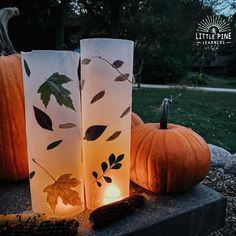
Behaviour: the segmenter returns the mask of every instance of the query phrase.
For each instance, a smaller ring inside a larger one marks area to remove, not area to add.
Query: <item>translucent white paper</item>
[[[108,39],[86,39],[81,41],[81,89],[82,105],[83,149],[83,158],[85,178],[86,200],[87,208],[92,209],[119,200],[129,195],[130,153],[131,112],[131,107],[133,63],[133,42],[128,40]]]
[[[30,179],[30,183],[32,206],[34,212],[42,212],[53,217],[66,217],[76,215],[84,209],[83,176],[83,172],[81,156],[81,110],[79,84],[77,71],[79,63],[79,54],[74,52],[62,51],[33,51],[29,53],[22,53],[22,65],[24,84],[26,125]]]

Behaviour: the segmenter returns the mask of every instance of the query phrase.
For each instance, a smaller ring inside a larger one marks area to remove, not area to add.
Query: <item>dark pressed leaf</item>
[[[28,77],[30,77],[31,72],[30,71],[29,67],[25,59],[24,60],[24,65],[25,71]]]
[[[112,64],[114,68],[118,68],[122,66],[124,62],[120,60],[117,60],[112,63],[114,64]]]
[[[65,83],[72,81],[70,78],[65,75],[57,73],[52,74],[39,88],[37,92],[41,94],[41,96],[40,97],[45,107],[47,107],[50,100],[51,95],[53,95],[60,106],[64,105],[64,106],[72,109],[75,110],[74,105],[73,107],[73,102],[70,96],[71,92],[62,86]]]
[[[58,127],[62,129],[67,129],[71,128],[76,127],[76,124],[72,123],[63,123],[65,124],[60,124]]]
[[[104,180],[108,183],[111,183],[112,181],[112,179],[111,178],[107,176],[103,176]]]
[[[112,168],[113,169],[120,169],[122,165],[121,163],[119,163],[115,164]]]
[[[93,171],[92,174],[94,177],[95,178],[97,179],[98,175],[97,172]]]
[[[63,140],[58,140],[52,143],[47,146],[47,150],[53,149],[54,148],[58,146]]]
[[[107,126],[101,125],[95,125],[90,127],[86,130],[86,132],[84,138],[84,139],[89,141],[93,141],[99,138],[105,130]]]
[[[109,163],[111,167],[113,163],[114,164],[116,158],[114,154],[111,154],[109,157]]]
[[[116,82],[120,82],[124,81],[128,79],[129,75],[130,74],[126,73],[125,74],[117,76],[114,81]]]
[[[49,116],[44,112],[38,108],[33,106],[34,110],[35,117],[38,123],[42,128],[53,131],[52,126],[52,122]]]
[[[101,187],[103,185],[101,183],[97,181],[96,183],[98,187]]]
[[[131,107],[130,106],[126,108],[121,115],[120,118],[122,118],[126,115],[131,111]]]
[[[86,58],[85,57],[82,61],[82,64],[85,65],[89,64],[91,61],[90,59]]]
[[[34,177],[35,173],[35,171],[32,171],[29,175],[30,179],[32,179]]]
[[[102,162],[101,167],[104,173],[107,169],[108,167],[108,166],[106,162]]]
[[[115,161],[115,163],[117,163],[123,160],[124,156],[124,154],[120,154],[122,155],[119,155]]]
[[[93,98],[90,103],[90,104],[94,103],[99,100],[105,95],[105,91],[103,90],[101,91],[93,97]]]
[[[118,138],[121,133],[121,131],[117,131],[111,135],[106,141],[112,141]]]
[[[84,86],[85,80],[81,80],[80,83],[80,89],[82,90]]]

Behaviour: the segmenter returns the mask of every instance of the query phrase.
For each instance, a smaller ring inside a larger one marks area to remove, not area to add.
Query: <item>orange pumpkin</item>
[[[159,193],[164,192],[170,193],[179,192],[193,187],[204,179],[208,172],[210,164],[210,152],[207,143],[196,133],[190,129],[176,124],[167,124],[168,103],[169,99],[164,99],[162,106],[161,123],[150,123],[137,126],[131,132],[131,180],[142,187],[153,192]]]
[[[20,180],[28,177],[28,164],[27,159],[26,136],[25,130],[24,107],[24,102],[23,85],[21,63],[20,55],[16,53],[8,37],[7,27],[8,19],[19,14],[18,8],[4,8],[0,10],[0,25],[1,23],[0,32],[0,86],[1,90],[0,95],[0,103],[1,101],[0,110],[0,179],[7,180]]]
[[[132,129],[137,126],[145,123],[142,121],[142,120],[136,113],[132,112],[131,121],[131,127]]]

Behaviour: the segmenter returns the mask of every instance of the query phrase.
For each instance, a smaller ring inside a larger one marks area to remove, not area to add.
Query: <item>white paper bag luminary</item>
[[[79,63],[79,54],[74,52],[60,51],[33,51],[29,53],[22,53],[22,65],[24,85],[25,103],[26,125],[29,169],[30,173],[30,183],[32,206],[34,212],[45,213],[49,216],[54,217],[67,217],[75,215],[84,210],[83,173],[81,154],[81,110],[79,84],[77,71]]]
[[[133,42],[128,40],[108,39],[85,39],[81,41],[81,86],[83,141],[83,158],[85,178],[86,200],[87,208],[92,209],[119,200],[129,195],[130,153],[131,112],[132,81],[133,57]]]

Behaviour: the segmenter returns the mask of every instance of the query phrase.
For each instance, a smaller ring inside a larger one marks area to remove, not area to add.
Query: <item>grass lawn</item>
[[[215,145],[223,147],[232,153],[236,153],[236,93],[220,93],[214,92],[192,91],[179,91],[171,89],[146,89],[142,88],[133,90],[133,111],[140,115],[144,122],[159,122],[159,107],[164,97],[170,98],[171,96],[175,97],[181,92],[181,96],[176,99],[169,107],[169,122],[183,125],[191,128],[198,133],[205,139],[207,143],[211,143]]]
[[[203,73],[204,76],[208,78],[209,84],[203,85],[203,87],[207,87],[224,88],[232,88],[236,89],[236,78],[234,77],[220,76],[220,75],[218,76],[206,74]],[[200,73],[194,72],[189,72],[187,76],[187,77],[196,76]],[[186,83],[188,85],[192,85],[185,80],[181,83]]]

